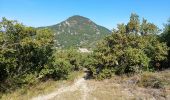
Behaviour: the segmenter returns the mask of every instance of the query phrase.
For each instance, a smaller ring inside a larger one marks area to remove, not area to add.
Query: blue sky
[[[163,27],[163,23],[167,22],[168,18],[170,18],[170,0],[0,0],[0,18],[3,17],[14,20],[14,19],[19,21],[28,26],[32,26],[36,27],[41,26],[46,26],[56,24],[66,19],[71,16],[76,15],[81,15],[89,18],[98,24],[106,27],[110,29],[115,28],[118,23],[123,23],[121,22],[127,23],[129,19],[130,14],[133,12],[137,13],[140,17],[142,19],[143,17],[154,23],[160,27],[161,28]]]

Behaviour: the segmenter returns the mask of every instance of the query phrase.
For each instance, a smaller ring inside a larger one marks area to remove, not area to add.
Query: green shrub
[[[40,75],[39,73],[39,78],[42,79],[46,79],[51,78],[56,80],[63,79],[67,79],[68,77],[68,76],[72,70],[72,68],[71,70],[72,66],[69,62],[64,59],[60,58],[58,58],[53,61],[51,66],[45,66],[45,68],[41,70]]]
[[[68,50],[58,50],[54,53],[54,57],[52,61],[52,64],[49,64],[45,65],[45,67],[40,71],[39,78],[42,79],[46,79],[50,78],[57,79],[67,79],[69,74],[70,74],[71,71],[77,71],[82,70],[84,63],[85,59],[84,59],[86,56],[86,54],[82,54],[76,50],[74,49],[70,49]]]
[[[69,49],[67,50],[58,50],[55,54],[56,57],[54,58],[58,59],[61,58],[69,63],[70,63],[71,66],[70,66],[73,71],[78,71],[83,69],[83,65],[86,57],[86,54],[78,52],[76,49]]]
[[[112,76],[114,74],[120,74],[139,73],[142,71],[148,71],[160,69],[162,67],[161,62],[165,60],[166,60],[168,53],[168,48],[166,44],[166,43],[161,42],[156,34],[158,29],[157,28],[154,24],[149,23],[148,22],[147,27],[151,29],[145,30],[140,31],[138,26],[134,26],[133,24],[124,25],[124,24],[118,26],[118,30],[113,31],[113,33],[100,42],[98,44],[96,48],[93,53],[93,59],[95,59],[94,62],[90,62],[91,64],[90,69],[89,69],[94,77],[104,78],[108,78]],[[131,19],[129,23],[133,23],[133,19]],[[131,16],[131,18],[133,17],[137,17],[136,14],[135,16]],[[150,27],[150,26],[154,26],[155,27]],[[144,32],[145,34],[142,33]]]
[[[131,73],[140,73],[141,70],[148,70],[149,62],[150,60],[144,52],[140,49],[133,48],[129,47],[131,48],[126,48],[128,49],[124,50],[124,55],[123,53],[124,58],[120,66],[116,69],[116,73],[118,74]]]
[[[52,74],[51,74],[53,78],[62,79],[66,79],[71,71],[71,67],[69,66],[71,66],[69,62],[68,62],[63,59],[57,59],[53,62],[54,66],[52,70]]]
[[[73,70],[76,70],[77,71],[82,69],[83,68],[82,64],[83,66],[83,54],[82,54],[76,50],[72,49],[66,51],[67,55],[67,60],[69,61],[73,68]]]
[[[111,78],[114,71],[114,70],[106,68],[104,69],[101,70],[103,71],[99,72],[101,73],[97,75],[96,78],[96,79],[100,80],[108,78]]]
[[[0,23],[0,85],[1,87],[0,91],[3,90],[8,90],[11,88],[20,87],[26,84],[32,84],[37,82],[40,71],[44,69],[45,65],[51,65],[53,58],[53,33],[50,31],[45,29],[41,30],[37,30],[31,27],[27,27],[21,24],[16,21],[12,21],[8,20],[4,17]]]
[[[170,19],[169,19],[167,24],[166,24],[162,34],[160,36],[161,41],[166,42],[168,47],[170,48]],[[165,67],[168,68],[170,67],[170,50],[169,48],[168,55],[168,60],[166,60],[163,62]]]

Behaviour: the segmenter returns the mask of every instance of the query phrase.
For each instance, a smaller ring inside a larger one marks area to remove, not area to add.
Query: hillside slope
[[[103,38],[111,33],[112,32],[108,29],[99,25],[95,24],[94,22],[87,18],[77,15],[70,17],[66,20],[58,24],[50,26],[44,27],[39,27],[42,28],[46,28],[50,29],[55,33],[56,41],[57,42],[56,45],[63,48],[76,47],[93,47],[96,41],[97,41]]]

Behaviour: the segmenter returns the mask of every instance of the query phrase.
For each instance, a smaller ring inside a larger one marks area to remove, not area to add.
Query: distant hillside
[[[97,41],[103,38],[111,33],[112,32],[108,29],[104,27],[98,25],[94,23],[94,22],[87,18],[77,15],[75,15],[60,23],[55,25],[44,27],[39,27],[42,28],[46,28],[50,29],[55,33],[56,41],[57,41],[56,45],[62,47],[62,48],[75,47],[93,47],[96,42]]]

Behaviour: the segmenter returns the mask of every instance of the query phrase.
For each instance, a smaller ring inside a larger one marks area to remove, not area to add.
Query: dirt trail
[[[81,100],[88,100],[86,99],[88,95],[88,90],[89,90],[87,86],[87,84],[85,78],[81,77],[83,78],[80,78],[76,80],[75,81],[73,85],[59,88],[58,90],[53,92],[46,95],[41,95],[37,97],[31,99],[34,100],[50,100],[58,96],[58,97],[62,94],[66,93],[70,93],[76,91],[80,91],[81,93]]]
[[[131,79],[129,79],[122,81],[120,77],[113,79],[108,79],[101,81],[91,80],[87,80],[81,76],[79,77],[81,78],[76,79],[72,85],[64,86],[63,86],[59,88],[55,91],[46,95],[41,95],[31,99],[34,100],[130,100],[134,99],[141,100],[170,100],[170,96],[169,91],[162,91],[161,89],[157,89],[143,88],[137,86],[129,83]]]

